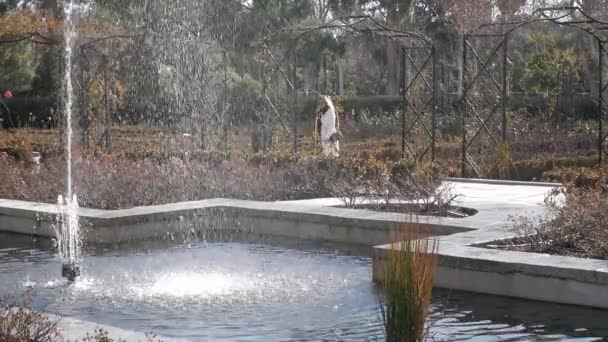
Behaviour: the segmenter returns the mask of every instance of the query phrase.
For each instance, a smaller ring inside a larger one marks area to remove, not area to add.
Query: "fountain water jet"
[[[62,268],[62,276],[73,282],[80,273],[79,265],[80,255],[80,235],[78,217],[77,213],[78,207],[76,194],[71,198],[64,198],[61,194],[58,198],[58,217],[56,227],[56,232],[59,254],[63,263]]]
[[[76,194],[73,194],[72,175],[72,156],[73,134],[72,119],[74,90],[71,77],[72,71],[72,67],[73,49],[76,38],[76,32],[73,21],[74,4],[74,0],[62,0],[64,19],[64,68],[63,87],[64,85],[63,107],[65,118],[65,142],[66,164],[66,188],[65,197],[60,195],[58,199],[58,221],[56,225],[56,234],[58,242],[59,251],[62,262],[62,276],[73,282],[80,273],[79,265],[80,253],[80,230],[77,213],[78,207]]]

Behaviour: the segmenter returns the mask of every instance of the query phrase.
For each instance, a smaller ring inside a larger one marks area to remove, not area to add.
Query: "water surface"
[[[186,243],[169,246],[162,244],[90,249],[84,252],[83,277],[71,286],[59,277],[60,261],[48,251],[47,242],[11,235],[0,235],[0,296],[17,296],[27,292],[35,308],[134,331],[153,332],[166,336],[187,338],[194,341],[221,340],[269,341],[274,340],[383,340],[376,289],[371,280],[371,259],[363,253],[344,253],[345,247],[319,246],[270,241],[242,242]],[[597,340],[608,335],[608,311],[440,290],[435,290],[429,331],[433,340],[460,340],[493,341],[538,339],[543,340]]]

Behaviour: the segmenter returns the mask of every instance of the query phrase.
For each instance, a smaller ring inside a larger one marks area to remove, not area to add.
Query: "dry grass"
[[[425,340],[428,332],[426,323],[430,309],[432,291],[438,259],[438,241],[424,233],[417,224],[413,229],[404,229],[395,236],[397,242],[393,243],[386,263],[385,276],[380,301],[381,314],[383,321],[387,341],[394,342],[416,342]]]

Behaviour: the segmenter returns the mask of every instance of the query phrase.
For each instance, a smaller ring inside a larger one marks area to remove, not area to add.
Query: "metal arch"
[[[493,35],[502,36],[510,33],[526,25],[539,22],[552,22],[559,25],[573,27],[587,32],[593,36],[605,40],[608,36],[608,22],[602,21],[594,18],[585,12],[580,7],[564,6],[559,6],[555,7],[545,7],[537,9],[524,19],[516,21],[502,22],[496,22],[483,24],[472,29],[467,34],[472,36],[477,35]],[[576,20],[572,19],[577,15],[583,16],[584,20]],[[551,13],[558,13],[552,17]],[[502,29],[498,32],[496,29]],[[503,30],[506,26],[507,30]]]
[[[433,46],[432,40],[424,34],[417,32],[395,29],[381,23],[374,18],[368,15],[357,15],[351,16],[337,17],[321,25],[309,27],[289,27],[278,32],[295,31],[301,33],[295,37],[294,42],[303,36],[314,31],[325,30],[338,30],[348,32],[352,34],[370,34],[380,36],[398,42],[403,46],[425,46],[429,48]]]
[[[108,56],[101,51],[97,50],[95,46],[100,43],[117,40],[133,39],[139,36],[139,34],[114,34],[103,36],[95,36],[85,37],[86,41],[78,45],[81,55],[81,68],[83,68],[86,61],[85,51],[92,51],[101,56],[104,60],[103,66],[104,80],[104,93],[102,97],[102,103],[98,105],[105,108],[104,115],[106,122],[106,126],[104,130],[103,142],[106,148],[110,148],[111,142],[111,133],[109,127],[110,116],[108,112],[108,107],[107,100],[108,96],[107,77],[107,60]],[[32,32],[18,36],[0,36],[0,45],[19,43],[23,41],[30,41],[35,44],[44,45],[58,45],[62,42],[58,40],[47,36],[38,32]],[[83,147],[87,148],[87,131],[90,124],[83,114],[84,108],[81,108],[81,118],[85,127],[83,127]],[[83,107],[86,100],[86,91],[87,85],[80,86],[81,93],[80,95]],[[81,81],[86,84],[82,70],[81,70]],[[98,74],[101,70],[101,66],[94,71]],[[63,135],[60,129],[60,135]]]
[[[608,22],[595,19],[578,7],[549,7],[535,10],[530,16],[520,21],[488,23],[474,28],[463,36],[461,92],[459,103],[462,128],[461,163],[461,177],[467,177],[467,168],[471,168],[476,177],[482,177],[481,172],[472,159],[469,151],[479,137],[485,133],[494,143],[498,147],[501,142],[507,144],[507,134],[508,128],[507,107],[509,99],[508,88],[508,40],[511,33],[526,25],[539,22],[551,22],[561,26],[566,26],[576,28],[589,34],[597,41],[599,54],[598,99],[597,98],[598,112],[597,120],[599,128],[598,139],[598,162],[601,166],[605,156],[608,156],[608,134],[605,130],[605,122],[607,118],[605,112],[608,107],[608,81],[604,76],[604,65],[608,59]],[[486,117],[482,117],[477,109],[470,100],[470,94],[480,80],[484,76],[488,78],[497,99],[495,106],[491,107]],[[492,44],[491,51],[486,58],[482,58],[472,43],[472,39],[482,39],[486,42],[490,39],[499,39],[498,43]],[[502,82],[498,81],[488,69],[488,65],[502,56],[501,73]],[[501,136],[499,141],[489,127],[496,118],[498,109],[502,109],[502,121],[500,125]],[[478,123],[471,138],[467,133],[467,124],[471,124],[467,117],[467,111]],[[469,52],[480,67],[477,71],[469,70],[468,65]]]

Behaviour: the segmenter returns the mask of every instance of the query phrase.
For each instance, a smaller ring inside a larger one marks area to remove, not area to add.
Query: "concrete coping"
[[[555,278],[595,284],[608,285],[608,261],[602,260],[528,252],[504,250],[454,244],[440,238],[439,248],[438,252],[440,256],[439,265],[466,270],[472,270],[500,274],[523,274],[551,278]],[[374,247],[374,257],[385,258],[387,253],[394,248],[391,244]]]
[[[523,181],[499,180],[488,179],[484,179],[466,178],[448,177],[444,177],[443,180],[448,182],[467,183],[483,184],[494,185],[519,185],[523,186],[544,187],[555,188],[564,186],[560,183],[543,182]]]

